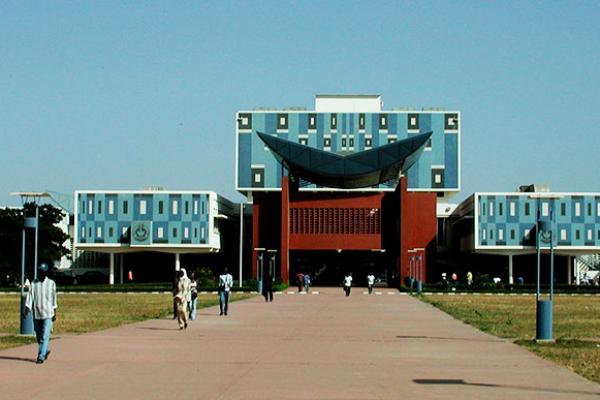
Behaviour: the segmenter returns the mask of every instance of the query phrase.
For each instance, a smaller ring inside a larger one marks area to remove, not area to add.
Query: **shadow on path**
[[[26,358],[18,357],[4,356],[0,356],[0,360],[19,361],[32,363],[36,363],[36,359]]]
[[[600,396],[600,392],[580,391],[578,390],[554,389],[535,387],[516,385],[508,385],[492,384],[471,382],[467,382],[462,379],[413,379],[413,382],[424,385],[460,385],[481,387],[513,389],[538,392],[564,393],[567,394],[577,394],[595,396]]]
[[[419,339],[442,340],[466,341],[472,342],[474,341],[483,342],[505,342],[501,339],[490,339],[470,338],[448,337],[424,336],[426,335],[397,335],[396,338],[401,339]]]

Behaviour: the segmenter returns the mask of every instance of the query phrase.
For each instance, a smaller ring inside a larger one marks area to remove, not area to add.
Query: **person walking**
[[[303,290],[304,280],[304,274],[301,272],[300,272],[296,275],[298,287],[298,292],[300,292]]]
[[[344,281],[344,290],[346,294],[346,296],[350,296],[351,289],[352,283],[352,273],[349,273],[345,276]]]
[[[220,311],[220,315],[228,315],[228,306],[231,288],[233,285],[233,278],[231,274],[229,274],[227,268],[224,268],[223,273],[219,277],[219,293]]]
[[[198,290],[197,286],[198,284],[195,273],[196,272],[192,272],[190,278],[190,293],[191,297],[189,305],[189,319],[193,321],[196,317],[196,310]]]
[[[33,315],[34,329],[38,345],[38,353],[36,363],[41,364],[48,359],[50,353],[49,344],[53,323],[56,319],[57,299],[56,285],[54,281],[48,277],[48,264],[42,262],[38,269],[38,279],[33,282],[30,289],[27,294],[25,305],[25,316],[27,316],[31,311]]]
[[[182,268],[179,272],[179,277],[174,297],[177,309],[177,318],[180,330],[187,328],[188,324],[187,307],[188,301],[190,298],[190,281],[186,274],[186,270]]]
[[[265,299],[266,302],[272,302],[273,300],[273,279],[269,273],[265,276],[263,286],[263,295]]]
[[[375,281],[375,277],[371,271],[367,277],[368,291],[369,294],[372,294],[373,290],[374,283]]]
[[[309,274],[308,273],[304,275],[304,286],[306,293],[308,293],[310,289],[311,282],[311,278]]]

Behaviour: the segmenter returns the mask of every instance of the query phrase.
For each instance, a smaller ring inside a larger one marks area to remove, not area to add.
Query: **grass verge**
[[[59,307],[57,311],[57,319],[54,325],[54,334],[78,334],[107,329],[129,323],[155,318],[161,318],[172,314],[172,295],[144,293],[133,294],[121,293],[101,293],[99,294],[71,294],[59,295],[58,299]],[[19,336],[19,294],[0,296],[0,350],[7,348],[35,342],[35,338]],[[197,307],[201,308],[213,306],[219,303],[217,295],[203,295],[198,297]],[[233,293],[231,301],[241,300],[256,296],[256,294],[242,293]]]
[[[553,333],[557,343],[543,344],[535,342],[535,298],[528,298],[509,296],[468,296],[421,296],[422,299],[451,315],[481,330],[502,338],[510,339],[542,357],[556,362],[593,381],[600,383],[600,297],[554,297]]]

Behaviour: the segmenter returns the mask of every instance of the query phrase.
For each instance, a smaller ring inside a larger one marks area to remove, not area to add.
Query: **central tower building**
[[[460,112],[435,109],[417,111],[406,109],[382,110],[381,95],[317,95],[314,110],[292,108],[280,110],[260,109],[236,113],[236,189],[248,197],[253,213],[253,276],[261,279],[260,260],[271,267],[271,273],[288,283],[298,273],[310,273],[318,284],[339,284],[346,272],[353,272],[357,284],[362,284],[369,272],[395,286],[416,267],[421,268],[420,277],[425,280],[436,250],[437,223],[438,210],[448,197],[460,190]],[[413,256],[420,257],[420,263],[410,262]]]

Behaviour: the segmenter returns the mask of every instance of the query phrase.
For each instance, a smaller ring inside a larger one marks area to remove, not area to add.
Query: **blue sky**
[[[234,115],[237,110],[265,106],[313,106],[315,93],[382,93],[385,108],[438,106],[462,111],[462,191],[457,201],[476,191],[512,191],[522,184],[546,183],[555,191],[600,191],[598,168],[600,148],[600,5],[598,1],[512,2],[392,2],[282,1],[238,2],[0,2],[0,205],[19,205],[19,200],[8,195],[10,191],[48,189],[68,194],[77,189],[138,189],[152,184],[171,189],[213,189],[238,202],[242,198],[234,191]]]

